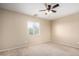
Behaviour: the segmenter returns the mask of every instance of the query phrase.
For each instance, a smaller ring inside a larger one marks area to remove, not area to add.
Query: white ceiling
[[[45,15],[45,12],[39,12],[39,10],[41,10],[45,9],[45,7],[43,3],[2,3],[1,2],[0,7],[6,9],[13,11],[19,12],[22,13],[33,16],[36,14],[38,15],[35,17],[39,17],[44,19],[51,20],[65,16],[75,13],[79,12],[79,3],[60,3],[60,6],[54,10],[58,11],[56,12],[58,13],[55,13],[49,12],[48,15]]]

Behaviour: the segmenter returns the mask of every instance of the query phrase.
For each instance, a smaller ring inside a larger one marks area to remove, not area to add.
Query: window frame
[[[40,23],[35,21],[28,21],[27,24],[27,31],[29,36],[39,36],[40,34]],[[29,30],[30,32],[29,28],[30,30],[31,26],[32,26],[34,25],[31,25],[35,23],[35,24],[38,24],[38,26],[37,25],[35,26],[38,27],[38,31],[38,33],[34,34],[34,30],[36,29],[32,28],[33,31],[33,34],[30,34]],[[29,26],[29,23],[32,23],[32,24],[30,24]]]

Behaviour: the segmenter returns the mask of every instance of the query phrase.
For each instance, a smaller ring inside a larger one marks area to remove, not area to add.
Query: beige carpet
[[[78,56],[79,54],[79,49],[74,48],[62,45],[51,43],[43,43],[45,44],[34,45],[36,46],[26,47],[17,49],[4,52],[0,52],[0,55],[7,56]]]

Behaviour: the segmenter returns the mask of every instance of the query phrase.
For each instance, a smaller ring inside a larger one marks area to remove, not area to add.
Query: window
[[[29,35],[39,35],[39,33],[40,27],[39,29],[40,24],[38,22],[34,22],[30,21],[27,23],[28,31]]]

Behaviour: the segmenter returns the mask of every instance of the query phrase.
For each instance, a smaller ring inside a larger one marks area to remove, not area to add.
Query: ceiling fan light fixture
[[[50,4],[48,3],[43,4],[45,5],[46,9],[42,10],[39,11],[46,11],[45,15],[46,15],[50,12],[56,13],[56,11],[52,9],[58,8],[56,7],[59,7],[59,4],[57,3],[53,5],[51,2]]]

